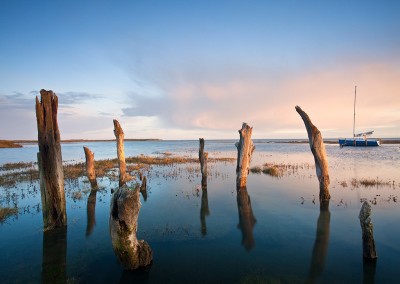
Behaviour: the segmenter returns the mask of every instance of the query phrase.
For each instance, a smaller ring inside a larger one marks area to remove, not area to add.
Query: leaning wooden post
[[[235,144],[237,148],[238,152],[237,165],[236,171],[237,175],[237,186],[240,188],[246,186],[247,182],[247,178],[249,171],[252,154],[255,149],[253,142],[251,139],[252,131],[252,127],[243,122],[242,127],[239,131],[240,137],[240,141]]]
[[[86,172],[89,180],[91,184],[92,189],[96,188],[97,186],[96,176],[94,162],[94,153],[88,148],[84,146],[83,147],[85,153],[86,163]]]
[[[373,235],[373,225],[370,218],[371,214],[371,207],[367,201],[365,201],[362,206],[359,216],[362,231],[363,249],[363,257],[368,260],[373,260],[377,258],[377,254],[375,248],[375,243]]]
[[[60,140],[60,134],[57,121],[58,97],[51,91],[42,90],[40,92],[41,97],[40,102],[36,96],[36,113],[38,133],[38,144],[39,148],[38,157],[38,165],[40,176],[40,182],[44,228],[49,229],[60,227],[67,226],[66,205],[64,187],[64,178]]]
[[[113,120],[114,126],[114,133],[116,138],[117,144],[117,153],[119,165],[119,172],[120,170],[119,179],[119,185],[120,187],[126,183],[126,166],[124,150],[124,133],[118,121],[117,120]]]
[[[151,262],[153,257],[151,248],[145,240],[138,240],[136,235],[138,223],[138,217],[141,205],[140,200],[139,186],[135,189],[130,189],[126,187],[121,187],[116,190],[113,195],[111,201],[109,224],[109,228],[114,252],[124,268],[130,270],[149,265]]]
[[[201,180],[202,188],[207,188],[207,166],[208,152],[204,152],[204,140],[203,138],[199,138],[199,156],[200,166],[202,177],[202,182]]]
[[[317,127],[313,125],[308,115],[298,106],[294,107],[303,120],[307,131],[309,140],[310,148],[313,154],[315,162],[316,169],[316,173],[319,181],[320,187],[320,191],[319,196],[320,202],[322,202],[330,199],[329,186],[330,182],[328,170],[328,164],[325,147],[321,134]]]

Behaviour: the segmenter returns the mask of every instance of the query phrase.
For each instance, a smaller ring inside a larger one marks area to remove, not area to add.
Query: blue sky
[[[396,1],[36,1],[2,0],[0,12],[0,120],[0,139],[33,139],[37,137],[34,107],[35,97],[40,89],[52,89],[59,97],[59,123],[62,139],[82,138],[91,139],[113,138],[113,119],[119,120],[128,138],[192,139],[238,138],[237,131],[244,121],[254,126],[253,138],[306,138],[303,122],[293,108],[298,104],[306,111],[325,137],[351,136],[354,86],[358,85],[357,112],[357,127],[359,131],[374,129],[377,137],[400,137],[400,2]]]

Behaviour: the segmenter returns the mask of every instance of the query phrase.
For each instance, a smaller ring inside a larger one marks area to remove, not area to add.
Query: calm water
[[[123,270],[114,255],[108,230],[108,224],[111,190],[119,185],[115,179],[99,178],[100,190],[92,193],[86,178],[66,181],[68,226],[66,230],[43,233],[39,185],[38,181],[22,183],[10,188],[0,187],[0,206],[19,207],[19,212],[0,225],[0,283],[50,282],[91,283],[305,283],[359,283],[371,279],[378,283],[398,283],[397,273],[400,266],[400,205],[397,200],[400,188],[400,146],[387,145],[377,148],[340,148],[336,145],[327,145],[331,183],[330,190],[332,198],[328,208],[320,209],[318,201],[318,183],[313,166],[313,159],[308,144],[265,143],[257,140],[252,166],[261,165],[267,162],[283,163],[293,165],[282,177],[276,178],[263,174],[250,174],[246,191],[237,194],[235,186],[235,163],[209,163],[208,191],[202,191],[200,184],[199,166],[195,164],[159,167],[154,166],[144,172],[148,179],[148,196],[146,201],[142,197],[142,206],[139,217],[138,238],[146,240],[153,250],[153,264],[145,270],[131,272]],[[197,157],[198,141],[125,142],[126,156],[143,154],[156,155],[164,152]],[[378,260],[374,268],[362,263],[361,231],[358,217],[362,199],[371,201]],[[0,162],[35,161],[37,146],[28,146],[21,149],[0,149]],[[236,157],[234,141],[206,141],[206,151],[210,152],[210,157]],[[85,143],[94,152],[96,159],[112,158],[116,156],[115,144],[110,142]],[[83,144],[63,144],[63,159],[67,162],[84,160]],[[351,178],[376,178],[391,185],[368,187],[351,185]],[[80,199],[74,199],[77,191],[83,195]]]

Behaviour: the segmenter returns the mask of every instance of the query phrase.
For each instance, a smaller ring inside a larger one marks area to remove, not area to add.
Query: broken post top
[[[95,156],[94,155],[92,151],[88,148],[85,146],[83,146],[83,147],[85,154],[85,155],[89,156],[93,156],[91,155]]]
[[[320,132],[317,127],[315,127],[311,121],[311,120],[307,114],[298,106],[294,107],[301,117],[305,125],[308,135],[311,146],[313,142],[313,133],[314,135]]]
[[[57,113],[58,109],[58,99],[57,95],[52,92],[51,90],[47,91],[43,89],[40,92],[40,101],[36,95],[36,112],[38,131],[38,140],[40,141],[45,138],[49,135],[53,138],[56,143],[60,142],[60,133],[58,127]],[[46,138],[48,139],[51,137]]]
[[[251,136],[253,127],[250,126],[245,122],[242,123],[242,128],[239,130],[238,131],[240,135],[241,136],[247,134]]]
[[[371,213],[371,207],[367,201],[365,201],[362,206],[362,207],[360,211],[359,218],[361,222],[365,222],[369,217],[370,219]]]
[[[118,121],[114,119],[113,121],[114,125],[114,133],[116,137],[122,134],[123,135],[124,133]]]

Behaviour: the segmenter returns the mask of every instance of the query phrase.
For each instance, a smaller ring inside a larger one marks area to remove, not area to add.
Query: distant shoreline
[[[254,139],[254,143],[269,143],[298,144],[305,144],[309,143],[308,139]],[[36,140],[0,140],[0,148],[20,148],[24,146],[21,144],[36,144],[39,142]],[[101,139],[97,140],[85,139],[69,139],[65,140],[62,140],[61,143],[85,143],[108,142],[114,142],[116,139]],[[154,138],[148,139],[125,139],[126,142],[145,142],[170,141],[168,140],[158,139]],[[400,138],[381,138],[381,144],[400,144]],[[329,138],[324,140],[324,144],[338,144],[338,139],[333,139]],[[233,139],[210,139],[210,141],[221,140],[235,140]],[[189,141],[187,140],[181,140],[184,141]]]

